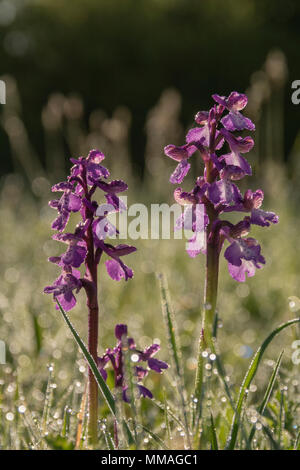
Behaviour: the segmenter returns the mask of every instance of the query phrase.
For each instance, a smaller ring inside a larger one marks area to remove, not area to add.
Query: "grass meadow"
[[[172,163],[162,154],[163,144],[179,142],[184,130],[179,118],[181,96],[174,90],[166,90],[157,105],[149,112],[145,129],[147,139],[144,160],[144,173],[137,175],[130,163],[128,137],[130,129],[130,112],[125,108],[118,108],[110,118],[99,110],[84,121],[82,103],[78,96],[51,95],[41,117],[46,145],[45,166],[41,168],[25,129],[17,104],[6,105],[1,121],[8,134],[13,149],[15,172],[2,178],[0,194],[0,337],[6,344],[6,363],[0,366],[0,449],[87,449],[87,364],[71,333],[50,297],[43,294],[43,290],[58,274],[57,267],[47,262],[47,257],[60,254],[61,246],[50,238],[54,212],[48,205],[51,184],[63,177],[66,171],[62,157],[67,142],[69,157],[83,155],[90,148],[100,148],[107,156],[106,164],[114,176],[128,181],[128,203],[173,203],[173,187],[168,181]],[[99,271],[100,307],[99,334],[99,353],[114,344],[114,324],[125,323],[141,349],[155,341],[161,344],[160,358],[172,366],[163,374],[149,374],[145,383],[153,392],[154,400],[138,399],[134,410],[127,404],[118,403],[118,411],[127,424],[120,427],[119,449],[188,449],[187,425],[191,429],[194,406],[193,394],[204,287],[204,255],[191,260],[185,251],[185,240],[166,240],[141,239],[132,241],[139,250],[130,257],[130,265],[134,270],[134,280],[127,282],[111,282],[102,264]],[[256,149],[249,153],[255,176],[248,182],[253,190],[262,186],[265,192],[265,207],[279,214],[280,223],[265,230],[254,229],[253,235],[259,239],[267,264],[245,283],[237,283],[228,275],[227,264],[222,256],[218,299],[217,350],[223,369],[221,376],[215,359],[205,359],[205,393],[202,404],[202,416],[197,431],[190,436],[193,449],[225,448],[232,422],[241,384],[256,350],[277,326],[298,316],[300,259],[299,254],[299,186],[296,181],[299,140],[295,141],[291,168],[284,165],[281,155],[271,157]],[[249,388],[245,387],[235,449],[299,449],[300,404],[299,397],[300,383],[299,366],[292,343],[299,338],[299,325],[294,324],[277,335],[265,351]],[[113,422],[106,403],[100,393],[98,449],[114,449]],[[83,292],[79,292],[77,305],[68,315],[83,340],[87,338],[87,312]],[[173,315],[176,345],[183,373],[179,379],[174,364],[174,345],[170,344],[166,314],[171,311]],[[17,91],[12,78],[8,82],[9,103],[17,103]],[[167,301],[161,301],[160,272],[168,282]],[[112,389],[114,380],[109,374],[107,384]],[[131,437],[135,426],[138,439]],[[256,432],[249,440],[252,428]],[[186,403],[183,408],[181,392]]]

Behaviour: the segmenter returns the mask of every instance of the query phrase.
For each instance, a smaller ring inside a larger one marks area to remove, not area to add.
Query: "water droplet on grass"
[[[135,363],[139,361],[139,357],[138,354],[132,354],[131,357],[131,361]]]
[[[9,421],[13,421],[14,419],[14,414],[12,412],[8,412],[6,415],[6,419]]]

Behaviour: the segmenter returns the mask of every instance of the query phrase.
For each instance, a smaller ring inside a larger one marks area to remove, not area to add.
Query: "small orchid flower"
[[[121,211],[126,210],[126,206],[124,204],[116,195],[118,193],[126,191],[128,188],[127,184],[125,183],[121,180],[114,180],[109,183],[107,183],[103,181],[98,181],[97,180],[96,185],[105,192],[105,197],[106,199],[108,204],[112,205],[117,211]]]
[[[137,356],[137,365],[133,367],[133,374],[137,380],[137,386],[140,396],[152,399],[153,397],[152,392],[141,383],[143,379],[147,376],[150,370],[152,370],[160,374],[170,366],[165,362],[152,357],[159,351],[160,347],[158,344],[153,344],[142,351],[137,349],[134,339],[127,336],[127,325],[119,324],[115,328],[115,336],[117,340],[117,344],[116,347],[107,349],[104,355],[98,358],[98,368],[105,381],[107,378],[107,373],[105,369],[109,363],[111,364],[114,372],[115,382],[115,389],[121,389],[124,402],[129,402],[130,400],[128,396],[128,385],[126,382],[126,369],[125,365],[124,348],[129,348],[131,356]],[[140,365],[141,361],[147,364],[144,366]]]
[[[76,291],[77,294],[82,287],[82,283],[80,279],[80,272],[72,268],[68,268],[64,266],[62,273],[53,283],[51,286],[45,287],[44,292],[48,294],[53,294],[54,298],[58,300],[66,312],[74,307],[76,303],[76,299],[73,291]]]
[[[246,153],[250,151],[254,146],[254,142],[252,138],[248,136],[244,138],[234,136],[229,132],[222,128],[221,132],[225,139],[228,143],[230,147],[231,151],[229,154],[222,155],[222,159],[226,164],[228,166],[233,166],[239,168],[243,173],[247,175],[251,175],[252,173],[251,167],[245,158],[241,157],[241,153]]]
[[[220,171],[220,180],[214,182],[209,186],[208,191],[208,197],[211,202],[215,205],[223,204],[227,205],[234,202],[236,203],[240,201],[240,192],[238,188],[232,181],[233,180],[241,179],[244,175],[243,171],[239,168],[234,166],[228,166],[227,168]]]
[[[225,107],[229,112],[221,121],[221,122],[225,128],[230,131],[241,130],[246,129],[251,130],[255,130],[255,126],[250,119],[243,116],[240,111],[245,108],[248,102],[248,98],[245,94],[241,94],[235,91],[226,98],[225,96],[220,96],[216,94],[213,95],[213,99],[218,103]]]
[[[262,226],[262,227],[269,226],[273,223],[275,224],[278,223],[279,217],[273,212],[265,211],[260,208],[262,204],[264,198],[264,194],[262,190],[259,189],[253,193],[250,189],[245,192],[244,198],[240,198],[240,200],[237,204],[230,207],[224,208],[224,211],[229,212],[235,211],[250,212],[250,220],[251,224]]]
[[[256,268],[261,268],[261,264],[265,264],[265,260],[261,253],[261,248],[255,239],[251,238],[239,238],[232,241],[231,245],[226,249],[224,255],[228,262],[228,267],[230,275],[236,280],[240,282],[245,282],[246,272],[249,278],[254,276]]]
[[[164,150],[165,154],[174,160],[179,162],[175,170],[172,174],[170,178],[170,182],[174,184],[180,184],[183,180],[187,174],[191,166],[188,160],[191,156],[198,149],[192,145],[187,144],[180,147],[176,147],[175,145],[170,145],[166,146]]]

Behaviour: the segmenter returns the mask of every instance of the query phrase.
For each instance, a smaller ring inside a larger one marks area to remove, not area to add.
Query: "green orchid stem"
[[[196,417],[196,423],[198,423],[201,411],[201,404],[203,392],[203,384],[204,366],[203,351],[209,347],[211,351],[215,351],[213,335],[213,328],[217,302],[219,263],[219,237],[217,229],[213,230],[211,229],[216,218],[215,210],[208,206],[207,211],[210,222],[207,228],[206,259],[206,271],[204,295],[204,304],[202,318],[202,325],[199,342],[198,358],[195,385],[195,397],[197,400]]]
[[[213,324],[216,310],[217,298],[218,283],[219,261],[219,254],[218,247],[213,243],[207,243],[207,255],[205,288],[204,301],[204,307],[202,325],[202,332],[204,343],[208,348],[211,344],[212,338]]]
[[[92,230],[90,226],[88,233],[87,242],[88,251],[86,259],[87,272],[86,273],[87,280],[86,278],[84,285],[87,296],[88,318],[88,350],[97,365],[98,357],[97,351],[98,343],[98,327],[99,317],[98,300],[97,277],[97,265],[95,262],[95,257]],[[88,376],[88,411],[89,415],[88,420],[88,443],[93,446],[98,442],[98,385],[91,369],[89,367]]]
[[[89,379],[88,390],[88,411],[89,415],[88,424],[88,436],[89,444],[94,445],[97,443],[98,439],[98,386],[93,373],[89,367],[88,375]],[[97,353],[98,331],[98,308],[93,308],[89,310],[88,327],[89,325],[88,338],[88,348],[89,352],[97,364]]]

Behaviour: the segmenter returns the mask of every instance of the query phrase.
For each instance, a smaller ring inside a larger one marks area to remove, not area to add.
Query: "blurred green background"
[[[173,202],[173,186],[167,181],[175,163],[163,155],[163,145],[181,143],[195,113],[212,105],[211,93],[228,94],[232,89],[248,93],[250,103],[244,112],[256,123],[255,146],[248,156],[255,176],[242,182],[242,189],[262,187],[266,195],[264,209],[278,212],[281,224],[268,229],[256,228],[251,234],[261,242],[267,265],[244,284],[238,284],[229,277],[224,259],[221,263],[219,306],[220,319],[219,342],[232,388],[236,390],[253,352],[275,325],[294,316],[288,309],[288,296],[299,294],[299,207],[300,107],[291,103],[291,82],[300,78],[299,43],[300,2],[296,1],[254,0],[211,0],[81,0],[0,0],[1,76],[7,86],[7,103],[0,108],[1,179],[0,184],[0,338],[6,341],[8,364],[0,368],[0,411],[7,417],[0,425],[2,448],[21,447],[35,438],[25,439],[17,421],[19,405],[32,412],[24,417],[29,421],[39,417],[45,403],[48,362],[55,365],[54,387],[55,405],[49,422],[52,430],[59,430],[65,404],[76,415],[84,388],[86,367],[51,300],[41,292],[58,275],[56,267],[47,262],[47,257],[58,255],[63,247],[51,240],[50,225],[56,214],[48,206],[51,184],[65,177],[69,167],[68,158],[86,154],[90,148],[97,147],[107,155],[106,165],[114,178],[123,178],[129,183],[128,202]],[[169,360],[155,272],[164,270],[167,274],[182,345],[188,392],[192,390],[203,288],[204,257],[190,259],[184,250],[185,240],[136,240],[138,252],[128,257],[128,264],[135,269],[135,279],[127,283],[111,282],[102,266],[100,270],[100,352],[113,343],[113,324],[119,321],[129,323],[130,331],[142,348],[157,338],[162,344],[161,358]],[[285,361],[280,380],[289,387],[292,401],[299,395],[299,367],[291,364],[291,344],[298,334],[295,328],[274,342],[249,397],[250,403],[257,400],[281,348],[285,348]],[[72,320],[85,339],[86,333],[86,310],[83,293],[79,293],[79,304],[71,313]],[[162,400],[162,384],[167,385],[170,401],[176,394],[165,378],[153,377],[155,396]],[[149,403],[143,405],[146,421],[157,423],[157,411]],[[200,169],[194,160],[193,172],[183,184],[189,190]],[[224,391],[219,390],[220,411],[225,411]]]
[[[288,158],[298,131],[298,109],[290,103],[290,82],[300,77],[299,39],[300,3],[296,0],[279,1],[275,0],[245,0],[237,4],[237,0],[214,0],[210,1],[188,0],[85,0],[73,0],[71,4],[66,0],[0,0],[1,72],[15,77],[20,96],[21,115],[34,149],[44,168],[46,164],[46,145],[41,114],[52,93],[75,94],[81,97],[84,107],[81,115],[86,126],[92,112],[100,109],[110,117],[120,105],[129,109],[131,118],[129,137],[130,153],[137,172],[141,175],[144,170],[144,152],[147,141],[145,126],[148,113],[158,101],[163,90],[171,87],[177,89],[183,99],[179,112],[181,122],[186,126],[199,107],[208,107],[211,93],[226,94],[234,89],[245,90],[252,83],[266,87],[255,97],[265,103],[275,91],[282,87],[281,103],[284,111],[284,140],[276,150]],[[13,169],[12,154],[6,131],[1,130],[0,140],[4,161],[1,170],[2,174]],[[274,50],[282,54],[282,65],[268,55]],[[64,154],[70,154],[69,143],[64,139]],[[272,83],[265,84],[262,69]],[[264,65],[268,56],[270,62]]]

